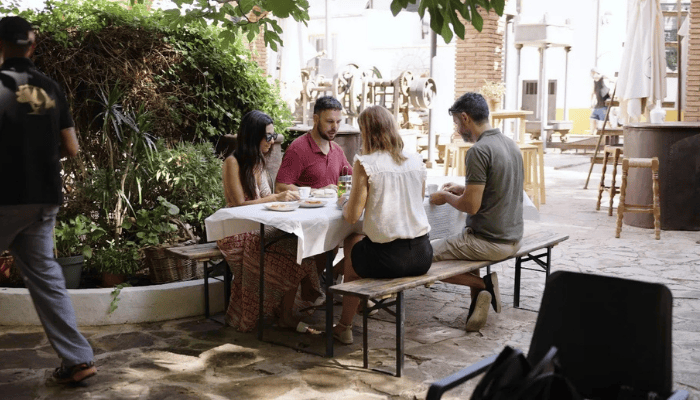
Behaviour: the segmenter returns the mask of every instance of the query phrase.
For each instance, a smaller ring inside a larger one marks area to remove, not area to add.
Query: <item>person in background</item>
[[[265,169],[265,156],[273,146],[276,136],[272,119],[265,113],[256,110],[248,113],[242,118],[235,151],[225,154],[222,172],[224,190],[227,207],[232,207],[278,201],[292,201],[300,199],[296,190],[285,190],[278,193],[272,193]],[[301,265],[296,263],[296,236],[279,240],[265,249],[265,294],[264,315],[278,314],[280,326],[304,333],[315,333],[310,327],[295,316],[295,309],[309,308],[320,294],[317,274],[312,262],[304,260]],[[259,295],[259,271],[260,237],[259,230],[233,235],[220,240],[217,244],[233,273],[234,277],[230,301],[226,316],[226,323],[245,333],[254,329],[258,321]],[[265,232],[266,239],[278,238],[285,233],[270,227]]]
[[[430,197],[431,204],[440,205],[447,203],[459,210],[468,213],[464,230],[457,235],[432,241],[433,261],[456,259],[497,261],[510,257],[519,250],[524,228],[523,217],[523,160],[517,144],[490,125],[488,104],[479,93],[466,93],[455,101],[449,112],[463,140],[474,143],[465,157],[466,170],[465,185],[448,183]],[[445,279],[444,282],[469,286],[471,290],[471,301],[466,324],[466,331],[478,331],[485,325],[490,303],[498,314],[501,310],[501,303],[496,272],[480,278],[478,271]]]
[[[593,110],[590,117],[590,134],[592,135],[596,133],[598,129],[601,129],[603,125],[607,111],[606,100],[610,99],[610,90],[606,84],[604,77],[597,68],[591,68],[591,77],[594,81],[593,94]]]
[[[390,112],[381,106],[372,106],[362,111],[358,120],[362,137],[363,155],[355,155],[351,194],[338,198],[338,206],[343,207],[343,218],[351,224],[356,223],[364,212],[363,235],[353,234],[344,240],[344,273],[346,282],[364,278],[393,278],[424,275],[431,267],[432,249],[429,239],[430,226],[423,205],[425,184],[427,171],[420,155],[403,151],[403,143],[398,131],[398,126]],[[334,327],[333,336],[343,344],[353,344],[352,323],[359,304],[359,297],[345,295],[343,299],[343,308],[339,323]]]
[[[58,84],[37,70],[29,58],[35,47],[35,33],[29,22],[20,17],[5,17],[0,22],[0,54],[4,62],[0,67],[0,176],[4,190],[0,198],[0,252],[9,248],[19,269],[50,343],[62,361],[60,367],[53,372],[52,379],[61,384],[80,382],[95,375],[97,371],[93,361],[93,350],[83,335],[78,331],[74,309],[66,287],[61,266],[55,261],[53,251],[53,230],[59,208],[63,201],[60,156],[74,157],[78,154],[79,146],[66,96]]]

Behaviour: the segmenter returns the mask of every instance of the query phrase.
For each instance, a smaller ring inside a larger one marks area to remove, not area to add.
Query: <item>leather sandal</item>
[[[301,321],[297,324],[297,325],[295,329],[298,333],[310,334],[314,335],[321,334],[322,332],[318,330],[313,328],[307,324]]]
[[[292,330],[298,333],[310,334],[314,335],[321,334],[322,332],[301,321],[294,327],[288,326],[283,324],[280,319],[278,326],[284,329]]]
[[[336,326],[341,326],[344,330],[339,333],[333,332],[333,338],[344,344],[348,345],[353,344],[354,340],[353,339],[352,329],[352,325],[345,325],[339,322]]]

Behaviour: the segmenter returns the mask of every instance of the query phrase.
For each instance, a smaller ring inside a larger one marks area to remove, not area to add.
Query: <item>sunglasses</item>
[[[277,136],[278,138],[278,133],[275,133],[271,134],[266,134],[266,142],[270,142],[276,140]]]

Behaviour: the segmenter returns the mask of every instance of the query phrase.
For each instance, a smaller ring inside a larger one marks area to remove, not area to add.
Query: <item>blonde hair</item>
[[[384,151],[389,153],[396,164],[402,164],[407,158],[403,156],[402,152],[404,144],[398,132],[398,126],[391,113],[385,108],[381,106],[371,106],[362,111],[359,116],[358,121],[362,136],[363,144],[363,153],[370,154],[379,151]]]

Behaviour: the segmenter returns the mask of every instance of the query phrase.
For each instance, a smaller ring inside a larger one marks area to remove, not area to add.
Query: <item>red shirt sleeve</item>
[[[285,184],[292,184],[296,185],[299,180],[303,167],[299,156],[293,142],[287,149],[284,154],[281,164],[276,177],[276,181]]]

